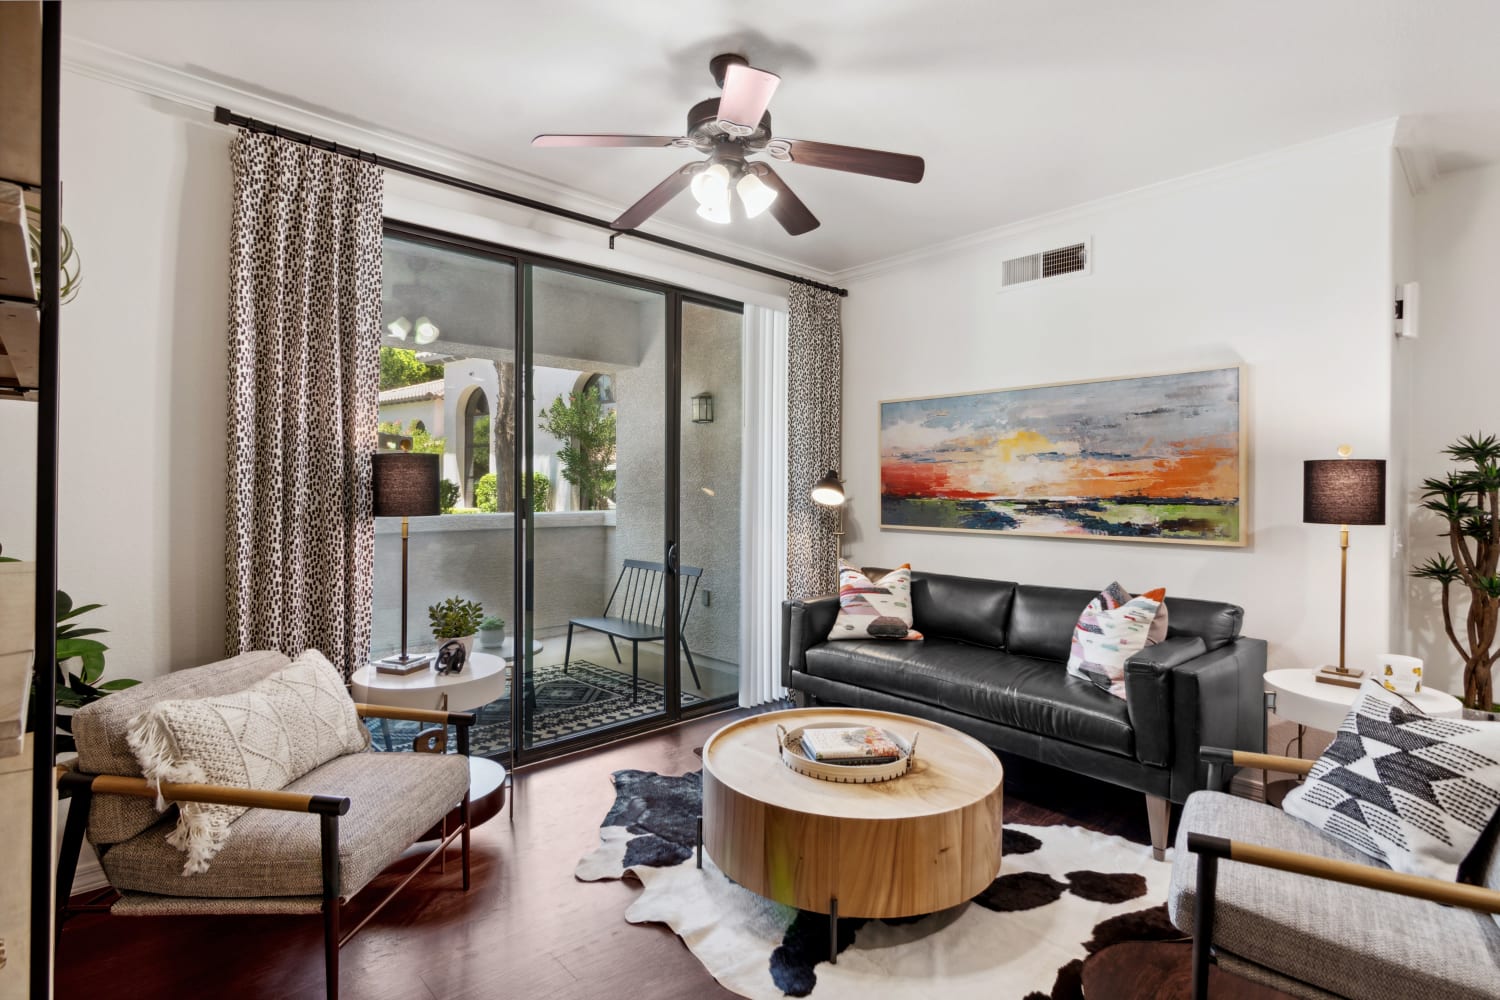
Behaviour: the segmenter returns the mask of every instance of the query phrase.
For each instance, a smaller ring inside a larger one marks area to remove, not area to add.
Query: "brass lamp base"
[[[1364,670],[1329,665],[1321,667],[1314,678],[1318,682],[1354,688],[1359,688]]]

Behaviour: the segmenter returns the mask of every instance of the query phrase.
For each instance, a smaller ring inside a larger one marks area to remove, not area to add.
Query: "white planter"
[[[472,654],[475,641],[475,634],[461,637],[455,637],[455,639],[438,639],[434,648],[434,655],[449,641],[458,641],[463,645],[465,653],[466,659]]]
[[[505,639],[505,629],[489,629],[478,632],[478,644],[481,649],[490,650],[500,649],[504,645]]]

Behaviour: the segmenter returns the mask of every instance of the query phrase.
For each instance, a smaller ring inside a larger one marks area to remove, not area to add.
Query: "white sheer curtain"
[[[739,704],[747,707],[786,697],[786,689],[780,684],[781,604],[786,595],[787,537],[787,369],[788,319],[787,312],[748,304],[744,308],[742,339],[744,417],[742,459],[741,538],[742,545]]]

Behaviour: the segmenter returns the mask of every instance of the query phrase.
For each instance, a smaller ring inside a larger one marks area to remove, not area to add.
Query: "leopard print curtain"
[[[788,567],[788,597],[798,598],[838,592],[836,542],[837,510],[813,503],[809,495],[813,485],[829,471],[841,469],[841,400],[842,354],[841,306],[838,294],[796,282],[789,289],[788,374]]]
[[[226,645],[229,656],[251,649],[319,650],[347,674],[366,660],[370,641],[374,534],[371,501],[371,456],[376,447],[383,185],[380,167],[268,135],[240,132],[232,146],[234,186],[230,257],[226,510]]]

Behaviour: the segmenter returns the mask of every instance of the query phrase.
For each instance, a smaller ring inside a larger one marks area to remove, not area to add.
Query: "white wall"
[[[844,469],[853,506],[846,548],[856,561],[1034,583],[1102,588],[1114,578],[1136,591],[1164,585],[1171,594],[1237,602],[1246,608],[1246,632],[1270,640],[1272,666],[1316,665],[1337,655],[1338,556],[1336,527],[1301,524],[1302,460],[1333,456],[1339,443],[1353,444],[1356,456],[1385,457],[1390,449],[1391,126],[1381,124],[1011,228],[991,239],[854,280],[844,307]],[[878,400],[1237,363],[1247,364],[1251,543],[1242,549],[882,530],[878,527]],[[1390,527],[1352,529],[1350,662],[1366,662],[1389,642]],[[1000,291],[1001,260],[1084,237],[1093,238],[1093,274]]]
[[[1496,275],[1500,273],[1500,165],[1444,176],[1416,198],[1416,224],[1418,253],[1417,276],[1421,284],[1420,339],[1402,345],[1410,361],[1412,404],[1408,435],[1407,503],[1415,506],[1422,478],[1442,475],[1452,467],[1440,450],[1467,433],[1500,433],[1500,416],[1495,381],[1500,369],[1500,298],[1496,292]],[[1451,691],[1461,691],[1461,662],[1444,634],[1436,584],[1408,579],[1406,589],[1410,651],[1426,660],[1429,682]],[[1440,551],[1438,535],[1444,528],[1438,518],[1421,512],[1414,515],[1409,563],[1419,562]],[[1461,623],[1467,604],[1461,600],[1455,607],[1455,618]]]

